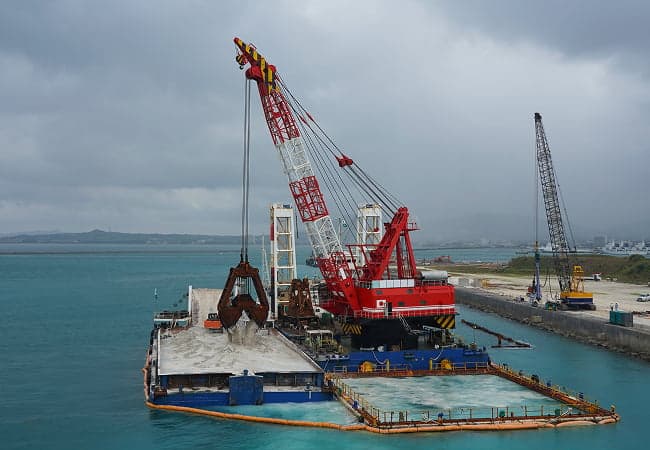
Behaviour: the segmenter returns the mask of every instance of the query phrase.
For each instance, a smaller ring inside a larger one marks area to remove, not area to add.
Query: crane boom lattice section
[[[570,289],[570,270],[568,254],[569,250],[568,242],[564,228],[558,195],[556,178],[549,147],[543,125],[541,115],[535,112],[536,143],[537,151],[537,161],[547,220],[549,228],[549,232],[553,254],[553,259],[561,290],[566,291]]]
[[[235,38],[235,43],[242,53],[237,58],[240,66],[251,63],[245,74],[247,78],[256,82],[267,124],[284,169],[297,210],[304,224],[316,258],[328,257],[332,252],[342,252],[342,247],[330,216],[318,182],[306,153],[304,143],[289,105],[278,84],[279,77],[276,72],[275,66],[268,64],[253,46]]]
[[[323,258],[336,251],[341,252],[342,248],[339,239],[325,203],[323,195],[310,163],[306,155],[302,138],[298,136],[289,140],[275,144],[282,162],[284,171],[288,178],[290,189],[296,205],[297,210],[304,225],[316,258]]]

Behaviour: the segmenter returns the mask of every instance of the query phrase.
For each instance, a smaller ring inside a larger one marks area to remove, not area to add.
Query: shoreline
[[[527,303],[508,299],[501,295],[474,288],[460,287],[456,286],[456,302],[474,309],[497,314],[501,317],[517,321],[521,323],[548,331],[585,343],[621,353],[650,362],[650,327],[635,323],[633,327],[625,327],[611,324],[601,318],[586,314],[582,311],[553,311],[533,306]]]

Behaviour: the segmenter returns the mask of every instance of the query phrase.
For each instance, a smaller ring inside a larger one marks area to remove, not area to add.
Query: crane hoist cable
[[[538,162],[536,156],[536,146],[537,145],[533,144],[533,156],[532,161],[535,187],[534,192],[534,217],[535,243],[536,247],[540,244],[539,243],[539,210],[540,188],[539,181]],[[538,249],[537,247],[536,252]]]
[[[571,241],[568,245],[569,245],[569,251],[571,251],[571,243],[573,246],[573,251],[577,254],[577,247],[572,227],[568,215],[563,193],[560,185],[558,181],[558,191],[560,200],[569,232],[569,234]]]
[[[342,157],[346,157],[342,150],[338,146],[307,110],[293,94],[284,81],[278,76],[278,80],[284,90],[288,93],[289,97],[288,101],[292,109],[298,116],[302,117],[306,115],[318,130],[325,140],[331,144],[331,146],[326,144],[318,134],[304,118],[304,122],[319,140],[324,143],[324,147],[338,160]],[[363,171],[356,163],[352,162],[349,166],[356,166],[368,181],[377,188],[379,192],[378,197],[392,198],[398,205],[402,205],[402,202],[396,200],[396,198],[385,188]],[[361,183],[365,182],[362,178]],[[293,105],[294,102],[297,106]]]
[[[300,110],[306,114],[311,121],[325,138],[330,142],[333,147],[338,152],[338,156],[328,145],[328,148],[335,157],[345,156],[341,149],[337,145],[315,120],[313,118],[310,113],[306,110],[300,102],[292,93],[283,81],[278,77],[279,81],[283,88],[288,93],[290,98],[297,104]],[[363,171],[356,163],[353,163],[369,181],[379,189],[387,198],[392,197],[393,201],[397,199],[387,190]],[[397,203],[401,205],[403,203],[397,200]]]
[[[243,142],[242,193],[241,228],[241,240],[240,261],[237,266],[231,268],[218,302],[217,307],[219,318],[224,328],[228,330],[236,326],[243,313],[260,328],[263,327],[268,317],[270,307],[258,269],[251,266],[248,259],[250,174],[250,105],[251,93],[250,82],[245,79],[244,90],[244,119]],[[250,294],[257,293],[257,300]]]
[[[298,117],[301,118],[303,123],[320,144],[322,148],[329,152],[337,161],[350,160],[350,164],[344,164],[342,167],[346,169],[349,167],[353,175],[348,174],[349,178],[354,184],[363,189],[365,193],[380,204],[386,212],[393,214],[404,203],[400,201],[384,187],[371,177],[359,166],[347,157],[338,146],[315,120],[313,117],[293,94],[284,81],[276,74],[276,78],[283,89],[288,95],[287,100],[291,108]],[[309,118],[309,123],[303,116]],[[312,122],[316,130],[311,126]]]
[[[319,136],[304,117],[308,113],[299,110],[290,99],[287,99],[287,103],[296,116],[301,120],[295,121],[300,130],[306,147],[316,168],[321,176],[320,178],[323,182],[330,196],[333,200],[340,217],[345,223],[350,225],[354,223],[354,217],[351,212],[355,210],[355,198],[360,200],[364,195],[357,184],[353,183],[359,195],[354,195],[351,190],[349,184],[343,180],[337,161],[337,157],[325,140]],[[350,240],[354,240],[351,226],[346,226],[339,230],[339,234],[345,233],[349,235]],[[325,154],[328,150],[335,158],[328,158]]]
[[[250,111],[251,85],[250,81],[245,79],[244,90],[245,103],[244,108],[243,154],[242,183],[242,201],[241,224],[241,241],[240,260],[243,262],[248,262],[248,238],[249,230],[248,226],[249,210],[250,174]]]
[[[297,120],[297,124],[301,131],[306,146],[313,162],[320,175],[331,198],[332,198],[340,216],[351,223],[350,211],[354,210],[353,201],[354,197],[347,186],[343,184],[340,173],[334,166],[330,159],[325,157],[321,152],[319,152],[317,146],[322,146],[322,144],[317,144],[314,140],[311,134],[307,132],[307,125]],[[341,182],[337,185],[343,189],[337,189],[336,176]],[[344,202],[347,203],[348,208],[344,208]],[[292,108],[294,107],[289,103]],[[346,192],[343,192],[344,188]]]

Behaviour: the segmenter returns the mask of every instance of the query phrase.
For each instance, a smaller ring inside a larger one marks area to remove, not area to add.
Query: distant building
[[[601,248],[605,246],[607,242],[607,237],[605,236],[595,236],[593,240],[594,244],[594,247],[599,248]]]

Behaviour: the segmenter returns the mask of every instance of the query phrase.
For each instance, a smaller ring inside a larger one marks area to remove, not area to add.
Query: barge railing
[[[447,375],[473,375],[492,374],[493,370],[487,362],[467,362],[459,363],[445,362],[435,363],[431,361],[429,369],[414,369],[408,364],[376,364],[372,369],[362,368],[356,371],[350,370],[349,366],[335,366],[329,371],[334,374],[342,374],[349,378],[356,377],[391,377],[414,376]]]
[[[620,420],[613,405],[608,409],[599,406],[597,402],[587,400],[581,392],[576,395],[565,389],[546,383],[542,383],[536,375],[526,376],[521,371],[515,372],[506,365],[485,364],[478,367],[468,367],[462,364],[456,364],[452,369],[412,370],[405,371],[399,367],[392,370],[377,369],[373,371],[343,372],[334,372],[326,374],[326,382],[335,395],[369,425],[380,429],[398,427],[419,427],[429,425],[465,425],[543,422],[553,426],[563,424],[597,424],[612,423]],[[365,397],[359,394],[342,380],[349,378],[386,376],[393,377],[417,376],[472,375],[480,374],[495,375],[509,380],[559,402],[543,405],[522,405],[514,406],[460,407],[430,410],[382,409],[375,406]]]

